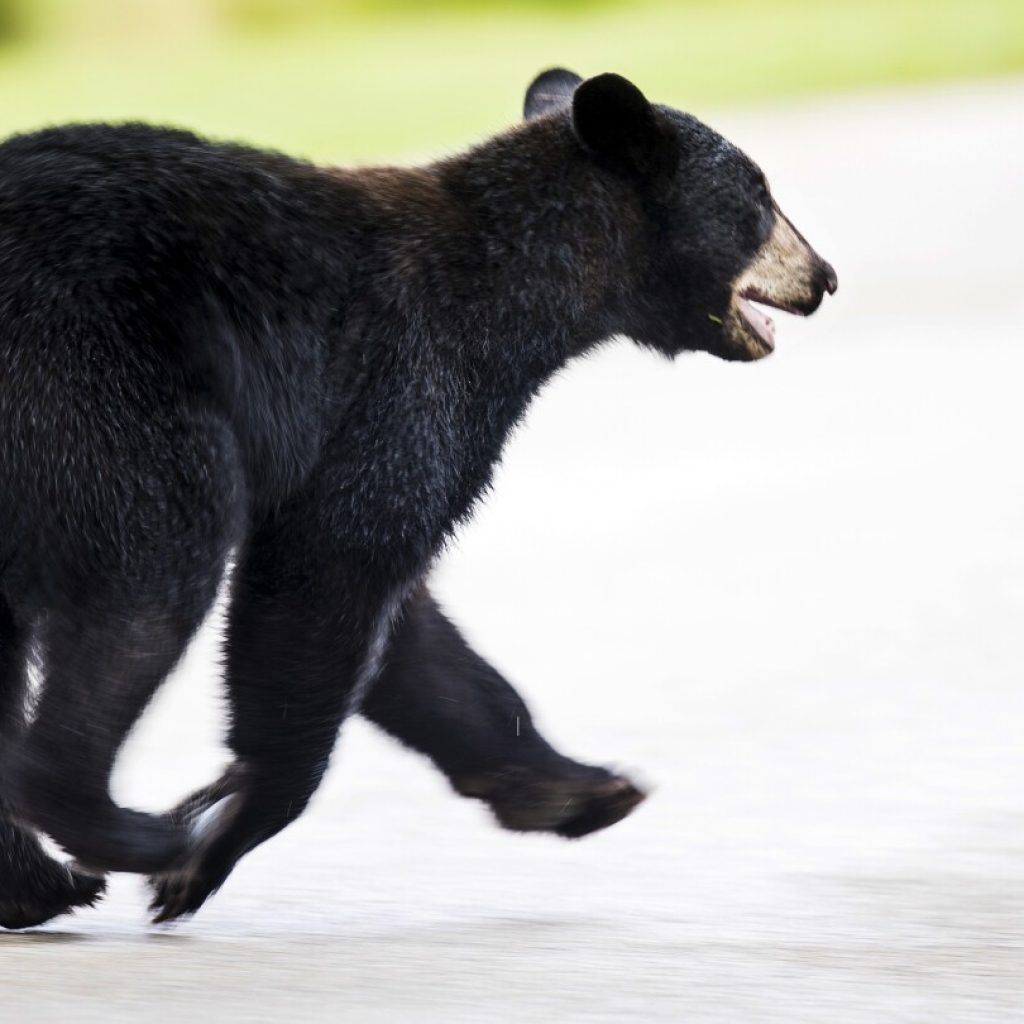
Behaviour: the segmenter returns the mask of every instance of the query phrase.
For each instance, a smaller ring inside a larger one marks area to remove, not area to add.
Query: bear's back
[[[295,186],[313,170],[295,159],[229,144],[212,143],[185,131],[143,125],[73,125],[15,137],[0,144],[0,292],[30,266],[37,282],[40,272],[62,276],[69,284],[84,278],[93,284],[121,273],[134,285],[194,267],[196,271],[231,274],[230,262],[248,258],[250,274],[260,268],[251,264],[256,242],[287,261],[281,245],[296,237],[303,219],[311,217],[308,189]],[[226,261],[228,266],[213,268],[211,262]]]
[[[209,142],[185,131],[131,124],[66,126],[11,138],[0,145],[0,432],[26,439],[0,461],[4,482],[27,491],[27,477],[60,476],[45,450],[56,459],[70,458],[71,437],[123,437],[129,423],[149,421],[157,404],[211,403],[233,423],[256,494],[274,502],[293,488],[315,456],[327,333],[344,302],[353,248],[347,197],[325,186],[323,172],[301,161],[241,146]]]

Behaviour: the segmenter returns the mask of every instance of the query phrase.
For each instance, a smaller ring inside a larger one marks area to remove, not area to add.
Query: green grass
[[[1024,4],[1019,0],[782,0],[770,3],[748,0],[612,3],[497,6],[390,4],[383,13],[358,4],[331,15],[321,2],[318,17],[222,27],[171,23],[150,31],[137,17],[127,29],[112,19],[91,33],[59,33],[57,24],[40,40],[0,48],[0,134],[67,120],[136,118],[185,125],[219,137],[238,138],[320,158],[347,161],[429,153],[462,146],[517,119],[524,85],[541,68],[560,63],[586,74],[612,69],[632,77],[652,98],[700,113],[709,107],[864,86],[1024,71]]]

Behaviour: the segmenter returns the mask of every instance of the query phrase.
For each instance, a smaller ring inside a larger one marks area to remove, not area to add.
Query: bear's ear
[[[576,134],[585,147],[594,152],[626,163],[639,170],[659,161],[655,159],[663,141],[656,122],[653,108],[641,91],[631,82],[618,74],[606,73],[587,80],[576,89],[573,98],[573,122]]]
[[[568,106],[576,89],[583,80],[573,72],[559,68],[554,68],[545,71],[536,77],[527,90],[524,105],[524,118],[528,120],[552,112],[558,108]]]

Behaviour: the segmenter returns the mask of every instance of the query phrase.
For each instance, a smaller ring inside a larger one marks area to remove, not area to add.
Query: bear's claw
[[[148,909],[154,913],[153,923],[163,923],[195,913],[225,880],[234,862],[218,855],[218,847],[241,809],[243,800],[241,793],[229,789],[229,785],[238,784],[242,775],[236,769],[230,769],[218,782],[187,799],[172,812],[170,818],[188,829],[190,849],[184,860],[165,873],[151,877],[148,881],[153,896]]]
[[[603,786],[596,787],[588,794],[582,794],[581,798],[568,809],[569,813],[553,831],[564,838],[579,838],[612,825],[626,817],[641,803],[646,799],[647,793],[625,777],[616,777]]]
[[[63,914],[70,913],[76,909],[95,905],[105,893],[106,884],[103,878],[81,873],[68,866],[53,862],[52,868],[48,865],[44,875],[34,874],[26,892],[15,897],[0,899],[0,929],[17,930],[35,927]]]
[[[603,768],[575,765],[561,777],[541,777],[519,770],[512,770],[458,786],[461,793],[485,800],[501,826],[512,831],[545,831],[567,838],[579,838],[612,825],[629,815],[647,797],[647,792],[626,776],[615,774]]]
[[[148,908],[153,914],[152,923],[164,923],[178,918],[193,915],[217,891],[226,879],[233,865],[233,860],[224,860],[211,848],[213,844],[206,842],[197,845],[187,859],[171,870],[160,875],[150,877],[147,881],[152,893],[152,898]]]
[[[194,914],[216,890],[217,885],[204,881],[198,873],[185,869],[171,872],[164,875],[151,878],[149,882],[153,895],[148,909],[153,913],[152,921],[156,924],[163,923]]]

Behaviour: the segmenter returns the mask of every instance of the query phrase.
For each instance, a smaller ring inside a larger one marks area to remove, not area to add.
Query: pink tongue
[[[737,304],[740,311],[743,316],[758,335],[767,345],[774,345],[774,323],[771,318],[757,308],[748,300],[742,297],[738,297]]]

